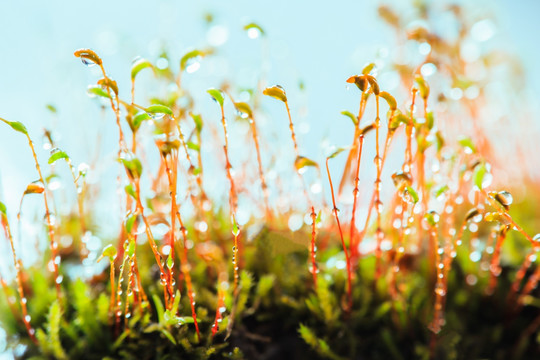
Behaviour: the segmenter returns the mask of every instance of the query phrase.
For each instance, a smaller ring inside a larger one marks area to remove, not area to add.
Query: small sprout
[[[461,137],[458,141],[459,144],[463,147],[464,147],[466,152],[470,154],[476,152],[476,148],[473,142],[470,138],[466,137]]]
[[[396,188],[400,191],[405,188],[411,186],[412,182],[412,179],[410,173],[397,172],[391,175],[391,177]]]
[[[248,32],[247,33],[249,38],[254,39],[260,36],[261,35],[265,35],[265,33],[263,29],[257,24],[253,22],[243,25],[243,29]]]
[[[191,141],[188,141],[186,144],[188,148],[198,152],[200,151],[200,146],[197,144]]]
[[[439,214],[435,211],[431,210],[432,211],[428,211],[424,216],[430,226],[435,227],[438,223],[440,218]]]
[[[287,102],[287,99],[285,91],[280,85],[274,85],[263,90],[263,94],[269,96],[273,97],[284,102]]]
[[[136,199],[137,197],[135,190],[132,184],[129,184],[124,187],[125,192],[133,198]]]
[[[435,134],[436,138],[437,149],[437,153],[438,151],[439,153],[444,146],[445,142],[441,132],[439,131],[438,130]]]
[[[351,120],[355,126],[358,124],[358,120],[351,112],[344,110],[345,111],[341,111],[341,114],[351,119]]]
[[[134,61],[134,62],[131,69],[131,79],[134,80],[139,72],[144,69],[146,68],[150,68],[154,71],[154,67],[152,63],[145,59],[141,58]]]
[[[318,164],[314,161],[307,158],[303,156],[298,156],[296,159],[294,164],[297,171],[300,172],[305,172],[304,168],[309,166],[319,168]]]
[[[417,83],[419,92],[421,97],[425,100],[429,97],[430,89],[429,85],[427,83],[421,75],[417,74],[415,77],[415,82]]]
[[[129,235],[130,234],[132,233],[133,227],[137,219],[137,214],[131,214],[127,219],[125,222],[125,225],[126,231]]]
[[[109,258],[110,262],[113,263],[117,256],[117,251],[116,247],[111,244],[108,244],[103,250],[101,255],[97,260],[97,262],[99,262],[104,258],[106,257]]]
[[[394,97],[387,92],[385,91],[383,91],[379,93],[379,96],[386,100],[391,111],[393,111],[397,110],[397,103]]]
[[[339,148],[338,148],[330,154],[327,158],[330,159],[334,158],[342,152],[349,149],[349,147],[341,147]]]
[[[465,217],[465,221],[468,221],[473,219],[478,215],[480,214],[479,210],[476,208],[472,208],[474,209],[469,210]]]
[[[224,103],[224,98],[223,93],[221,90],[212,88],[210,89],[208,89],[207,92],[222,108]]]
[[[114,92],[117,97],[118,95],[118,86],[116,81],[111,79],[107,77],[98,80],[97,84],[105,88],[108,88]]]
[[[487,170],[485,162],[481,163],[475,167],[473,178],[474,185],[480,190],[483,189],[484,178],[487,172]]]
[[[496,193],[492,196],[495,200],[505,208],[505,210],[509,210],[509,206],[511,205],[513,201],[513,197],[512,196],[509,192],[505,191],[501,191],[497,193]]]
[[[49,157],[48,164],[52,164],[61,159],[65,159],[66,161],[70,159],[68,155],[63,151],[60,150],[55,152]]]
[[[155,105],[151,105],[144,110],[154,119],[157,120],[161,119],[164,115],[167,115],[172,116],[173,114],[172,110],[168,107],[163,105],[157,104],[153,104]]]
[[[401,123],[406,124],[410,123],[409,122],[409,118],[401,113],[400,112],[396,114],[389,120],[388,127],[390,131],[394,131],[399,127]]]
[[[431,130],[433,128],[434,124],[434,116],[433,112],[428,112],[426,115],[426,125],[429,130]]]
[[[375,63],[370,63],[363,68],[362,73],[364,75],[369,75],[375,67]]]
[[[76,51],[75,50],[74,55],[77,57],[81,58],[81,60],[86,66],[101,65],[102,61],[100,57],[92,50],[88,49],[80,49]]]
[[[417,193],[411,186],[407,186],[405,190],[405,196],[410,195],[412,201],[415,205],[419,200],[419,197]]]
[[[371,131],[375,128],[375,124],[373,123],[367,125],[360,130],[360,134],[362,135],[366,135],[367,133]]]
[[[0,118],[0,120],[9,125],[12,129],[25,135],[28,135],[28,132],[24,124],[20,122],[16,121],[8,121],[4,119]]]
[[[88,85],[87,91],[88,95],[92,97],[98,96],[108,98],[110,98],[110,95],[100,86],[94,85],[90,85],[89,87]]]
[[[134,157],[130,159],[128,159],[124,158],[120,159],[124,165],[125,168],[127,173],[131,180],[139,179],[142,174],[142,165],[139,159],[138,159]]]
[[[234,236],[238,236],[240,232],[240,229],[237,223],[233,219],[233,227],[232,232]]]
[[[130,123],[130,126],[133,131],[137,131],[140,127],[143,121],[145,121],[151,119],[151,116],[146,112],[140,112],[142,113],[136,115],[132,120]]]
[[[212,50],[211,49],[201,50],[195,49],[188,52],[183,56],[182,57],[180,61],[180,69],[181,71],[185,71],[188,67],[190,62],[191,61],[195,59],[204,57],[211,54]]]
[[[194,122],[198,133],[201,133],[203,125],[203,123],[202,118],[200,114],[195,114],[191,112],[190,111],[190,116],[191,116]]]
[[[368,75],[366,75],[367,78],[372,90],[373,94],[377,95],[378,96],[380,92],[380,89],[375,77]]]
[[[129,257],[133,257],[135,253],[135,241],[130,241],[127,249],[127,253]]]
[[[174,265],[174,262],[172,256],[172,252],[170,252],[167,259],[167,267],[170,269],[172,269]]]
[[[51,113],[56,114],[57,112],[57,110],[55,106],[51,104],[47,104],[46,107]]]
[[[368,81],[366,80],[365,76],[355,75],[350,77],[345,81],[348,83],[353,83],[364,93],[367,88]]]
[[[321,209],[318,213],[317,217],[316,218],[316,224],[320,224],[322,220],[322,211]]]
[[[3,213],[1,214],[6,215],[6,207],[4,203],[0,202],[0,213]]]
[[[435,198],[437,198],[444,194],[445,192],[449,190],[449,189],[448,185],[443,185],[445,186],[441,186],[435,193]]]
[[[43,184],[38,180],[38,181],[30,183],[27,187],[25,191],[24,190],[24,195],[29,194],[40,194],[44,192],[45,190],[45,188]]]
[[[244,118],[252,118],[253,114],[252,113],[251,107],[246,103],[244,102],[235,102],[234,105],[236,109],[240,114],[241,117]]]

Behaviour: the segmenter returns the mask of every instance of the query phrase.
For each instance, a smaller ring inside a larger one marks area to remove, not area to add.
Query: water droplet
[[[409,173],[399,172],[397,172],[391,175],[393,182],[397,189],[402,189],[408,186],[411,186],[412,182],[412,179]]]
[[[260,30],[255,27],[252,27],[247,30],[247,34],[250,39],[254,39],[258,38],[261,34]]]
[[[93,61],[87,58],[80,56],[82,57],[80,57],[83,64],[88,67],[92,67],[96,65],[97,64]]]
[[[505,191],[500,191],[495,195],[495,199],[502,205],[505,207],[507,207],[511,205],[513,201],[513,197],[512,196],[509,192]]]
[[[374,160],[374,164],[378,167],[380,167],[382,164],[382,160],[380,156],[375,156],[373,162]]]
[[[26,322],[30,322],[31,320],[31,316],[30,315],[26,315],[24,318]]]
[[[56,279],[56,281],[55,279],[56,284],[61,284],[63,280],[63,276],[61,275],[59,275]]]

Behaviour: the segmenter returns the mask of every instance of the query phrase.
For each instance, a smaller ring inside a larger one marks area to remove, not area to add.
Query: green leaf
[[[174,266],[174,262],[172,256],[172,252],[170,252],[167,259],[167,267],[170,269]]]
[[[6,215],[6,209],[7,211],[5,204],[2,202],[0,202],[0,212],[5,215]]]
[[[104,90],[103,90],[101,86],[94,85],[90,85],[87,89],[87,93],[92,96],[98,96],[107,98],[111,98],[109,94]]]
[[[63,151],[59,150],[61,151],[57,151],[51,155],[48,161],[48,164],[52,164],[58,160],[62,159],[69,160],[69,156]]]
[[[63,360],[68,358],[65,352],[62,347],[60,337],[60,326],[62,315],[61,309],[57,299],[52,304],[49,310],[47,326],[48,339],[52,349],[52,352],[55,358]]]
[[[155,294],[153,294],[152,297],[156,310],[158,317],[158,321],[160,324],[164,324],[164,308],[162,303],[158,296]]]
[[[134,224],[137,218],[137,216],[136,214],[132,214],[132,215],[128,217],[125,223],[126,231],[129,234],[131,234]]]
[[[485,176],[487,172],[486,164],[483,162],[477,166],[476,167],[474,171],[473,178],[473,182],[476,187],[481,190],[483,188],[482,184]]]
[[[129,257],[133,257],[135,254],[135,241],[130,241],[127,249],[127,253]]]
[[[46,107],[50,112],[56,114],[57,112],[57,110],[55,106],[51,104],[47,104]]]
[[[139,114],[138,114],[133,118],[132,122],[133,128],[135,131],[138,130],[143,121],[145,121],[151,119],[151,117],[148,113],[144,112],[143,112]]]
[[[207,92],[221,107],[223,107],[224,101],[224,97],[222,91],[214,88],[210,88],[212,89],[208,89]]]
[[[261,35],[265,35],[265,33],[263,29],[257,24],[253,22],[252,22],[245,25],[244,25],[243,29],[246,31],[248,31],[252,29],[256,30]]]
[[[23,123],[15,121],[8,121],[4,119],[0,118],[0,120],[9,125],[12,129],[25,135],[29,135],[28,134],[27,130]]]
[[[129,184],[124,187],[126,193],[135,199],[137,199],[137,196],[134,188],[132,184]]]
[[[131,79],[134,80],[138,73],[142,70],[146,68],[149,68],[154,69],[153,64],[149,61],[145,59],[141,58],[141,59],[136,60],[133,64],[131,68]]]
[[[470,150],[469,151],[472,153],[474,153],[476,152],[476,148],[473,142],[470,138],[466,137],[461,137],[458,141],[459,144],[463,147]]]
[[[188,52],[183,56],[182,57],[180,61],[180,70],[183,71],[187,68],[189,61],[198,57],[203,57],[212,53],[213,52],[211,49],[201,50],[195,49]]]
[[[406,192],[407,190],[408,194],[410,194],[412,198],[414,203],[417,203],[419,201],[419,197],[417,193],[412,187],[408,186],[406,188]]]
[[[350,118],[354,125],[356,125],[358,124],[358,120],[351,112],[344,110],[345,111],[341,111],[341,114]]]
[[[121,159],[121,160],[125,167],[129,177],[133,179],[139,179],[142,174],[142,164],[139,159],[135,158],[133,158],[129,160],[125,159]]]
[[[287,102],[287,97],[284,89],[279,85],[273,85],[275,86],[268,87],[263,90],[264,95],[273,97],[284,102]]]
[[[155,105],[151,105],[146,108],[145,111],[150,114],[166,114],[170,116],[171,116],[173,115],[173,111],[168,107],[167,106],[158,104],[153,104]]]
[[[186,144],[188,148],[194,150],[198,152],[200,151],[200,146],[197,144],[190,141],[189,140]]]
[[[421,75],[417,74],[415,77],[415,81],[418,85],[419,92],[421,97],[425,100],[428,98],[430,91],[430,87]]]
[[[195,114],[191,112],[190,111],[190,116],[191,116],[194,122],[198,133],[199,133],[202,131],[203,123],[202,118],[200,114]]]
[[[390,130],[396,130],[399,126],[402,123],[406,125],[409,123],[409,118],[401,113],[400,111],[399,113],[395,114],[390,120],[388,126]]]
[[[102,254],[103,257],[107,257],[111,259],[115,259],[117,255],[117,250],[115,246],[111,244],[109,244],[103,249]]]
[[[305,167],[314,167],[319,168],[319,165],[314,161],[303,156],[299,156],[295,159],[295,163],[294,164],[297,171],[299,171]]]
[[[245,117],[249,118],[252,118],[253,116],[251,108],[247,103],[243,102],[235,102],[234,105],[237,111],[242,114],[246,114],[245,115]],[[241,115],[243,118],[244,116]]]
[[[431,130],[433,128],[434,124],[434,116],[433,112],[428,112],[426,115],[426,124],[429,130]]]

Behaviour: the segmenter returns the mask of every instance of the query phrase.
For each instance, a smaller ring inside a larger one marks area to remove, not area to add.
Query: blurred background
[[[345,79],[359,72],[365,64],[374,61],[383,71],[390,63],[414,61],[418,56],[395,40],[401,36],[379,18],[376,8],[384,2],[344,1],[309,7],[301,3],[279,0],[267,3],[248,1],[185,1],[163,0],[149,2],[107,1],[98,0],[90,3],[52,1],[45,3],[1,2],[0,14],[0,117],[25,123],[39,150],[38,155],[42,164],[48,160],[49,150],[43,136],[43,129],[50,129],[57,145],[71,156],[75,165],[83,163],[93,164],[99,159],[99,167],[87,180],[91,183],[109,176],[112,180],[119,171],[115,161],[118,147],[114,116],[110,109],[102,110],[100,100],[88,98],[86,87],[100,79],[99,68],[85,68],[73,55],[74,49],[91,48],[103,58],[108,75],[118,82],[121,97],[129,99],[131,62],[139,55],[159,66],[178,70],[180,57],[191,49],[213,47],[216,53],[183,75],[183,82],[196,97],[195,109],[203,114],[208,123],[218,124],[220,114],[204,90],[213,87],[221,87],[226,80],[240,88],[256,88],[260,75],[264,74],[266,85],[280,84],[287,90],[299,139],[302,154],[321,162],[331,145],[341,146],[350,144],[352,125],[339,112],[345,109],[356,113],[359,92],[346,86]],[[477,25],[462,56],[467,61],[475,61],[483,51],[495,48],[513,54],[512,67],[519,76],[519,101],[500,101],[504,106],[484,115],[488,117],[505,117],[512,127],[504,130],[499,148],[511,147],[516,143],[528,144],[529,154],[537,153],[540,148],[536,141],[540,133],[537,118],[540,89],[540,69],[537,65],[540,25],[535,18],[540,9],[540,2],[534,1],[479,1],[463,2],[466,18]],[[36,179],[33,162],[23,137],[3,125],[0,129],[0,198],[14,214],[27,183]],[[283,109],[267,98],[262,100],[263,113],[258,120],[265,134],[285,144],[290,141]],[[138,76],[136,102],[148,105],[148,97],[164,91],[155,83],[150,72]],[[437,2],[436,30],[451,37],[456,30],[446,2]],[[399,92],[399,78],[395,73],[382,71],[379,80],[382,88],[392,93]],[[540,164],[533,156],[527,156],[526,175],[538,180]],[[412,9],[410,1],[397,1],[391,6],[406,19]],[[222,193],[224,180],[218,177],[205,184],[216,197]],[[246,33],[243,26],[253,20],[265,30],[264,36]],[[494,82],[492,99],[509,90],[505,84]],[[28,199],[25,206],[30,215],[41,199]],[[235,129],[233,125],[232,151],[242,150],[242,144],[234,140]],[[263,146],[278,155],[280,146],[272,142]],[[335,162],[335,170],[342,166],[344,159]],[[105,203],[110,204],[110,194],[103,194]],[[114,221],[106,214],[102,214],[104,221]],[[46,108],[53,104],[56,114]],[[165,51],[170,62],[162,58]],[[508,174],[517,173],[509,168]]]
[[[239,88],[255,88],[263,73],[266,85],[281,84],[287,91],[303,155],[321,162],[331,146],[349,145],[353,126],[339,113],[343,110],[357,111],[359,93],[344,82],[348,77],[361,71],[365,64],[374,61],[381,67],[411,55],[397,45],[395,31],[381,21],[377,13],[378,1],[348,1],[312,3],[277,0],[271,2],[241,1],[115,1],[69,2],[53,0],[46,2],[28,2],[2,1],[0,7],[0,117],[25,123],[37,146],[40,163],[45,164],[50,154],[43,136],[43,129],[51,130],[56,144],[70,155],[76,166],[82,163],[94,164],[99,159],[98,168],[88,178],[89,184],[105,178],[114,179],[118,172],[116,160],[118,145],[113,113],[108,108],[102,112],[100,100],[89,98],[85,89],[100,78],[98,69],[85,67],[73,55],[74,49],[91,48],[102,57],[108,75],[118,82],[121,97],[129,99],[131,62],[139,55],[160,67],[169,67],[177,72],[180,57],[191,49],[213,47],[216,53],[184,74],[183,82],[197,98],[195,107],[210,124],[218,125],[219,117],[216,106],[205,92],[209,87],[222,87],[224,80],[233,83]],[[520,78],[518,82],[519,94],[511,101],[501,100],[495,114],[483,115],[504,117],[510,125],[497,147],[504,151],[522,143],[529,154],[519,166],[509,163],[505,179],[525,177],[537,181],[540,177],[540,162],[536,155],[540,152],[538,115],[540,92],[540,74],[538,45],[540,2],[533,0],[478,1],[463,1],[467,17],[478,25],[472,34],[470,47],[462,56],[472,61],[487,49],[499,48],[513,55]],[[23,136],[0,124],[0,200],[6,204],[11,214],[15,214],[26,185],[36,179],[33,161]],[[263,147],[279,157],[279,147],[291,145],[284,110],[271,99],[263,99],[259,121],[264,133],[273,139]],[[142,73],[137,79],[136,102],[146,106],[148,97],[160,92],[150,72]],[[100,201],[109,205],[100,212],[103,228],[121,220],[109,214],[114,212],[114,187],[112,193],[102,192]],[[399,92],[399,77],[391,72],[382,72],[379,80],[383,90]],[[219,175],[205,184],[210,194],[219,198],[226,183],[219,164]],[[452,18],[441,4],[437,21],[438,30],[453,32]],[[25,199],[28,222],[34,220],[42,199]],[[410,1],[394,1],[391,6],[406,18],[411,9]],[[264,29],[265,34],[246,33],[242,26],[254,21]],[[232,125],[232,151],[241,152],[242,144],[234,140],[235,131],[241,134],[243,130]],[[495,84],[492,99],[496,99],[500,85],[504,95],[505,85]],[[8,265],[3,264],[0,269],[4,274],[10,272]],[[336,173],[343,164],[343,159],[335,162]],[[27,236],[37,236],[29,226]],[[53,105],[57,112],[49,111],[47,105]],[[67,182],[58,186],[71,189]],[[169,63],[162,57],[166,51]],[[9,251],[3,243],[0,249]],[[0,354],[3,348],[0,335]]]

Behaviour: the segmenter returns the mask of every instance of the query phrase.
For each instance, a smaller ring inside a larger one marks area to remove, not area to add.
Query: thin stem
[[[329,157],[326,160],[326,167],[331,191],[333,210],[336,220],[345,257],[346,261],[347,271],[347,285],[348,307],[347,312],[350,312],[352,308],[352,272],[349,254],[348,253],[338,215],[338,209],[336,205],[333,184],[331,178],[329,167]]]

